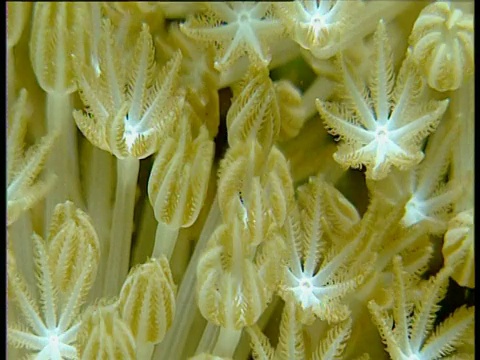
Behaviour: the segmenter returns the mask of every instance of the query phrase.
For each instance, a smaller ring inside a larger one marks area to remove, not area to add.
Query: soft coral
[[[376,52],[371,77],[368,82],[368,90],[356,80],[341,57],[340,61],[344,79],[346,104],[327,103],[317,100],[317,107],[330,133],[337,135],[344,141],[334,155],[335,160],[347,167],[359,168],[365,165],[367,178],[379,180],[387,176],[392,166],[405,170],[417,164],[423,159],[422,142],[437,126],[448,105],[448,100],[438,101],[430,101],[422,95],[423,84],[408,55],[397,78],[395,89],[391,50],[384,22],[380,20],[375,36]]]

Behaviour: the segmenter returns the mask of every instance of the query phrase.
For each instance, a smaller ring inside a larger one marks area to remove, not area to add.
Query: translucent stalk
[[[148,197],[145,197],[142,205],[140,222],[138,225],[138,230],[136,233],[135,245],[132,250],[132,255],[131,257],[132,261],[131,266],[145,262],[146,259],[152,255],[152,245],[154,245],[156,228],[158,223],[155,218],[153,210]]]
[[[155,345],[151,343],[137,343],[136,350],[136,359],[139,360],[148,360],[152,358],[153,350],[154,352],[154,347]]]
[[[475,121],[474,110],[475,106],[473,77],[470,80],[454,93],[450,112],[454,115],[447,118],[452,126],[457,123],[460,127],[458,138],[462,140],[457,141],[456,148],[453,152],[453,164],[452,179],[459,181],[463,181],[466,185],[465,191],[458,201],[454,204],[456,213],[473,207],[474,191],[474,184],[473,180],[474,176],[474,147]]]
[[[7,106],[11,103],[15,96],[15,64],[13,47],[8,47],[7,50]]]
[[[50,154],[47,164],[46,173],[51,173],[56,174],[57,178],[55,185],[55,191],[50,192],[46,200],[46,209],[44,217],[44,230],[45,236],[54,207],[59,203],[69,200],[73,201],[77,206],[84,209],[83,200],[81,196],[78,165],[77,140],[77,128],[72,115],[72,104],[70,95],[61,95],[50,92],[47,96],[46,112],[47,126],[48,134],[58,129],[59,135]]]
[[[305,92],[302,98],[302,106],[304,110],[305,118],[304,120],[307,120],[317,114],[317,109],[315,103],[316,99],[325,100],[329,98],[332,94],[334,90],[334,83],[328,79],[322,76],[318,76],[311,85]]]
[[[268,67],[271,69],[276,68],[289,62],[299,56],[300,52],[298,44],[288,39],[279,41],[275,45],[271,46],[272,56],[272,60]],[[247,57],[242,57],[228,70],[221,73],[218,87],[219,89],[227,87],[241,79],[247,71],[249,66],[249,61]]]
[[[283,39],[272,45],[272,60],[270,64],[270,69],[276,68],[286,64],[298,57],[300,54],[300,47],[297,43],[290,39]]]
[[[213,353],[217,356],[224,357],[228,357],[232,358],[239,341],[242,333],[242,329],[238,330],[234,329],[221,327],[220,330],[215,347],[214,346]]]
[[[175,359],[178,355],[182,353],[188,340],[189,330],[192,324],[197,307],[195,299],[196,295],[195,290],[196,274],[196,270],[199,258],[208,241],[221,219],[220,212],[217,201],[216,197],[213,202],[208,216],[201,234],[179,288],[176,302],[182,311],[177,311],[173,323],[164,340],[155,348],[153,359]]]
[[[155,243],[153,251],[152,256],[158,258],[162,253],[170,260],[174,250],[178,236],[179,228],[172,227],[160,221],[157,226],[155,239]]]
[[[107,262],[103,296],[114,296],[118,294],[129,270],[129,265],[133,224],[135,201],[135,196],[139,171],[140,161],[135,158],[117,159],[117,183],[115,199],[115,203],[113,211]]]
[[[195,354],[196,355],[203,353],[210,353],[214,347],[215,347],[216,343],[215,339],[218,339],[219,332],[220,328],[212,323],[208,322],[205,328],[200,341],[197,347]]]
[[[92,302],[96,299],[102,296],[106,268],[108,255],[108,247],[112,216],[112,205],[110,200],[113,196],[113,162],[114,158],[110,154],[87,143],[82,156],[86,161],[87,166],[84,186],[86,195],[87,209],[98,236],[100,244],[100,252],[101,256],[96,278],[90,294],[90,299]]]

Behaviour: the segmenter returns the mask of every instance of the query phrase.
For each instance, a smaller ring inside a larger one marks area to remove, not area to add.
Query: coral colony
[[[328,359],[419,360],[474,359],[474,234],[473,193],[474,179],[474,48],[473,1],[411,1],[321,0],[284,2],[95,2],[7,3],[7,199],[8,358],[60,359],[265,360]]]

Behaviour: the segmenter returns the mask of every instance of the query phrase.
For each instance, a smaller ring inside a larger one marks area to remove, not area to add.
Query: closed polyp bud
[[[83,320],[77,336],[78,359],[87,360],[93,359],[100,360],[116,359],[121,360],[126,360],[135,359],[135,341],[127,324],[121,318],[117,310],[112,304],[106,305],[94,306],[88,310]]]
[[[54,274],[54,279],[62,291],[67,291],[69,287],[74,286],[75,282],[80,270],[88,264],[92,266],[91,270],[95,275],[100,257],[100,247],[98,237],[89,217],[86,213],[79,209],[71,202],[67,201],[56,206],[51,220],[48,239],[49,245],[49,257]]]
[[[413,57],[426,76],[429,86],[438,91],[444,91],[455,90],[459,88],[467,76],[473,73],[474,66],[473,15],[464,13],[459,9],[455,7],[454,3],[438,1],[424,8],[416,21],[410,37],[410,43],[413,49]]]
[[[75,53],[75,47],[78,43],[75,39],[77,30],[82,28],[78,22],[79,20],[76,13],[76,8],[74,3],[63,3],[37,2],[34,6],[33,20],[30,41],[30,57],[33,69],[39,84],[45,92],[52,94],[65,95],[72,93],[76,90],[76,85],[73,67],[73,59],[71,55]]]
[[[160,258],[151,260],[133,269],[127,278],[120,293],[119,304],[119,309],[123,320],[128,324],[137,343],[148,343],[155,344],[160,342],[171,325],[175,314],[175,303],[176,285],[174,284],[168,261],[163,254]]]

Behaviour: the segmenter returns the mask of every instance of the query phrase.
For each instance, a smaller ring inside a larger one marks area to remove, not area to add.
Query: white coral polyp
[[[314,292],[316,288],[312,282],[312,278],[304,276],[304,275],[300,278],[295,277],[291,272],[290,274],[298,284],[290,288],[290,291],[294,294],[295,298],[299,301],[303,309],[309,309],[320,303],[318,299],[315,295]]]
[[[402,223],[405,227],[409,227],[414,225],[420,222],[426,218],[424,211],[421,206],[421,205],[414,195],[408,202],[405,206],[405,214],[402,219]]]
[[[313,44],[315,45],[319,44],[323,38],[327,35],[328,35],[328,25],[325,21],[324,17],[318,14],[315,14],[311,19],[309,24],[311,32],[313,33],[313,39],[314,37]]]
[[[379,144],[383,144],[387,143],[389,136],[389,132],[386,126],[378,126],[376,130],[376,140]]]
[[[404,359],[408,360],[421,360],[421,356],[420,358],[417,354],[412,354],[410,355]]]
[[[146,138],[150,136],[154,135],[155,128],[147,128],[145,129],[137,123],[132,121],[125,117],[124,124],[125,128],[124,133],[124,140],[126,145],[129,152],[132,152],[133,147],[137,142],[142,140],[142,138]],[[154,147],[150,149],[145,149],[146,153],[141,155],[141,159],[150,156],[157,149]]]

